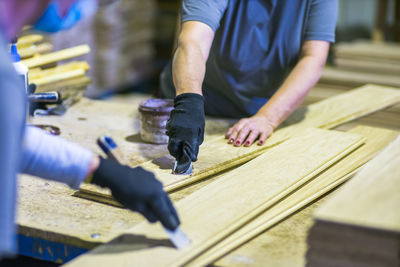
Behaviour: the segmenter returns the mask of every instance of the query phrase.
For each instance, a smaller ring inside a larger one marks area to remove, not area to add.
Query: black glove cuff
[[[202,95],[195,93],[183,93],[185,94],[181,94],[175,97],[174,101],[175,105],[183,103],[186,103],[192,105],[202,105],[204,108],[204,98]]]

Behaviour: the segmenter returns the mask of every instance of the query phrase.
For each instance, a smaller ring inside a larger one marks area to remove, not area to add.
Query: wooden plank
[[[303,126],[324,128],[325,129],[330,129],[339,125],[388,107],[399,102],[400,90],[389,87],[374,85],[367,85],[327,99],[326,99],[306,107],[300,108],[285,121],[283,125],[300,124]]]
[[[36,92],[45,92],[52,91],[56,90],[61,92],[63,94],[63,98],[69,94],[75,94],[77,90],[85,90],[88,85],[92,82],[91,78],[90,78],[86,76],[82,76],[84,77],[80,77],[71,79],[63,80],[49,84],[45,84],[38,86]]]
[[[342,70],[346,70],[364,72],[375,74],[377,73],[384,74],[400,75],[400,61],[395,63],[389,62],[380,62],[376,60],[369,60],[353,58],[340,58],[338,57],[334,59],[336,67]]]
[[[43,36],[38,34],[29,34],[31,35],[26,35],[18,38],[17,44],[18,48],[22,48],[33,45],[35,43],[41,42],[43,40]]]
[[[281,142],[299,134],[301,130],[307,127],[317,127],[329,129],[354,119],[387,107],[400,101],[400,90],[391,88],[373,85],[369,85],[332,97],[306,107],[299,108],[295,113],[290,116],[280,129],[275,132],[267,141],[264,146],[239,147],[239,148],[226,144],[226,140],[222,137],[211,142],[206,141],[201,147],[198,161],[194,163],[194,175],[174,175],[170,173],[173,165],[173,158],[168,156],[144,163],[140,165],[145,168],[156,173],[157,178],[163,182],[165,190],[169,192],[183,187],[208,177],[212,175],[243,163],[256,157],[263,152]],[[99,201],[103,195],[105,204],[112,202],[109,190],[101,189],[93,185],[84,185],[80,188],[83,192],[75,195]],[[93,198],[90,197],[92,192]]]
[[[85,76],[86,72],[85,70],[81,69],[75,69],[77,70],[72,70],[47,76],[45,77],[30,80],[30,82],[35,84],[38,86],[46,85],[47,84],[51,84],[65,80],[74,79],[79,78]]]
[[[315,218],[320,220],[340,223],[397,232],[400,232],[400,213],[397,211],[400,206],[400,196],[399,192],[400,184],[400,136],[387,147],[375,158],[362,169],[350,182],[334,195],[319,209],[315,212]]]
[[[53,68],[42,69],[40,68],[34,68],[29,71],[29,79],[32,80],[43,78],[44,78],[51,75],[57,74],[62,72],[66,72],[74,70],[81,70],[88,71],[90,67],[88,63],[85,61],[73,61],[63,64],[61,64]]]
[[[354,152],[319,175],[299,189],[265,212],[254,220],[213,247],[201,256],[190,262],[189,266],[205,266],[213,262],[230,251],[250,240],[280,221],[296,212],[325,194],[351,177],[356,170],[392,141],[398,136],[398,132],[394,131],[369,127],[361,126],[349,131],[355,134],[359,134],[367,138],[366,144]]]
[[[358,42],[344,43],[336,44],[334,48],[334,52],[336,57],[354,57],[376,59],[384,59],[392,61],[400,61],[400,45],[397,43],[374,43],[366,41],[360,41]]]
[[[361,145],[364,139],[358,135],[316,129],[312,129],[303,136],[291,139],[271,149],[262,155],[190,195],[179,202],[176,206],[182,220],[182,228],[190,237],[193,243],[189,248],[182,250],[177,250],[165,244],[166,234],[160,225],[151,225],[144,223],[135,227],[120,239],[121,243],[117,240],[108,244],[95,249],[90,253],[71,262],[68,266],[86,266],[91,263],[100,266],[108,266],[113,263],[122,266],[130,266],[133,262],[139,266],[177,266],[206,249],[233,232],[266,209],[295,190],[316,175],[342,158]]]
[[[21,61],[29,68],[29,69],[47,65],[72,58],[84,55],[90,52],[90,47],[87,45],[82,45],[66,49],[51,53],[42,55],[27,59]]]
[[[46,53],[50,52],[53,48],[53,45],[50,43],[43,43],[41,44],[29,46],[25,48],[18,49],[18,51],[21,57],[21,59],[24,59],[32,57],[38,54]]]
[[[330,67],[326,67],[321,77],[320,82],[325,83],[336,84],[354,87],[360,86],[371,83],[375,84],[379,84],[383,85],[388,86],[400,87],[400,77],[397,75],[393,75],[387,74],[385,75],[377,73],[367,73],[359,71],[352,71],[339,69]]]

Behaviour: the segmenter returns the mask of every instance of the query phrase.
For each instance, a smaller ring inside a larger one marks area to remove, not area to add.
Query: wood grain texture
[[[208,177],[212,175],[244,163],[256,157],[265,151],[278,144],[288,139],[301,133],[301,131],[307,127],[316,127],[329,129],[384,108],[394,104],[400,101],[400,90],[381,86],[371,85],[367,85],[333,97],[329,98],[308,106],[300,108],[286,120],[286,121],[267,141],[264,146],[236,147],[227,144],[226,140],[222,137],[211,141],[207,141],[201,146],[198,161],[193,164],[195,172],[191,175],[178,175],[171,174],[174,158],[167,156],[144,163],[141,166],[155,173],[158,179],[162,181],[164,185],[164,189],[169,192],[173,191]],[[93,185],[82,185],[81,189],[82,195],[78,191],[75,195],[97,201],[101,201],[102,196],[105,203],[113,203],[109,190],[101,189]],[[115,201],[114,205],[119,205]]]
[[[376,60],[363,59],[357,58],[335,58],[334,61],[336,67],[342,70],[346,70],[363,72],[375,74],[394,75],[400,75],[400,62],[380,62]]]
[[[335,45],[334,50],[335,56],[343,58],[350,57],[364,58],[368,59],[394,61],[400,61],[400,45],[396,43],[374,43],[366,41],[357,41],[359,42],[342,43]]]
[[[47,43],[43,43],[36,45],[32,45],[24,48],[18,49],[21,59],[26,59],[34,56],[39,54],[48,53],[53,49],[53,45],[50,43],[45,42]]]
[[[356,170],[392,141],[398,136],[398,132],[394,131],[369,127],[359,126],[349,132],[362,135],[367,138],[366,144],[316,177],[292,194],[282,200],[245,226],[228,237],[188,264],[190,266],[204,266],[213,262],[219,258],[253,238],[282,220],[296,212],[342,183],[352,176]]]
[[[375,158],[370,162],[345,186],[328,200],[315,214],[315,219],[334,222],[389,231],[400,232],[400,215],[399,211],[400,203],[400,136],[387,147]]]
[[[121,266],[129,266],[133,263],[139,266],[177,266],[206,249],[233,232],[311,179],[316,175],[348,154],[361,145],[364,139],[358,135],[332,131],[312,129],[303,136],[291,139],[275,147],[253,160],[223,176],[219,179],[195,192],[177,203],[177,208],[182,221],[182,228],[190,237],[193,243],[189,248],[182,250],[176,250],[165,243],[166,234],[160,225],[151,225],[144,223],[139,225],[115,241],[100,247],[85,255],[71,262],[68,266],[86,266],[91,263],[100,266],[107,266],[114,264]]]
[[[353,87],[362,86],[366,84],[378,84],[386,86],[400,87],[400,79],[398,75],[390,74],[369,73],[360,71],[350,70],[328,67],[327,66],[324,70],[320,80],[321,83],[334,84]]]
[[[397,103],[400,102],[400,89],[375,85],[366,85],[359,88],[326,99],[311,105],[298,109],[293,115],[288,118],[284,124],[300,124],[304,127],[316,127],[330,129],[344,123],[377,111]]]
[[[22,61],[29,69],[44,66],[53,63],[61,61],[80,56],[84,55],[90,52],[90,47],[87,45],[81,45],[79,46],[78,46],[62,50],[46,54],[23,60]]]
[[[29,81],[39,86],[41,86],[47,84],[52,84],[61,81],[66,80],[79,78],[85,76],[86,72],[86,71],[82,69],[78,69],[76,70],[72,70],[47,76],[40,78],[31,80]]]
[[[19,38],[18,37],[17,45],[18,49],[20,48],[24,48],[32,45],[35,43],[37,43],[43,41],[44,38],[43,35],[35,34],[29,34],[31,35],[26,35]]]
[[[57,74],[74,70],[81,70],[88,71],[90,67],[88,63],[85,61],[74,61],[59,65],[53,68],[49,68],[45,69],[37,68],[31,69],[29,72],[29,78],[30,80],[34,80]]]

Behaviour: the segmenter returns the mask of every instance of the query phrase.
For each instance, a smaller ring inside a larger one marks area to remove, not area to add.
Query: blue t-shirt
[[[206,112],[212,115],[216,115],[232,117],[241,117],[255,114],[278,89],[298,61],[303,42],[309,40],[321,40],[334,43],[337,14],[337,0],[209,0],[183,0],[182,21],[197,21],[207,24],[215,31],[215,36],[207,63],[205,76],[203,84],[203,93],[206,99]],[[161,84],[163,94],[169,96],[164,92],[173,89],[171,68],[169,65],[162,76]]]

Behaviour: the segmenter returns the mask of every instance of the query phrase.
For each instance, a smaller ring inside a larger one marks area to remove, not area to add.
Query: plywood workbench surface
[[[20,227],[20,232],[23,234],[87,248],[91,248],[98,243],[106,242],[130,228],[143,221],[141,216],[122,209],[90,201],[72,196],[73,191],[64,185],[24,176],[19,183],[19,202],[17,223]],[[107,101],[95,101],[84,99],[69,109],[66,115],[62,117],[42,117],[32,119],[32,123],[39,124],[50,124],[60,127],[63,137],[78,143],[96,152],[101,153],[94,141],[101,134],[111,135],[121,147],[128,158],[129,164],[138,164],[152,158],[159,157],[167,153],[166,146],[141,143],[138,134],[139,129],[137,108],[140,101],[147,99],[148,95],[136,95],[132,97],[124,97]],[[314,205],[281,224],[219,261],[218,266],[246,265],[251,261],[253,266],[262,265],[266,255],[270,255],[271,262],[276,266],[303,266],[303,256],[305,249],[305,238],[306,232],[311,225],[310,210],[314,209]],[[233,121],[226,120],[210,119],[207,123],[206,135],[222,135]],[[171,197],[175,200],[181,199],[216,179],[212,178],[172,194]],[[93,238],[92,234],[100,234],[98,238]],[[288,253],[297,247],[296,253]]]

